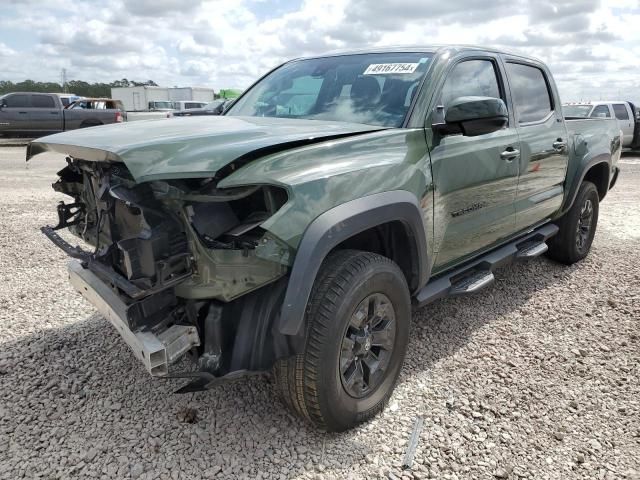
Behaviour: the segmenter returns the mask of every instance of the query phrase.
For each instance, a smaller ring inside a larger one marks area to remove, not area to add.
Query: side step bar
[[[547,224],[519,238],[480,257],[463,266],[436,277],[418,292],[414,298],[414,304],[419,307],[426,305],[436,300],[450,296],[456,296],[472,294],[480,290],[494,282],[494,270],[517,260],[524,260],[540,256],[548,250],[546,241],[558,232],[558,227],[553,224]]]
[[[495,281],[495,277],[491,271],[484,270],[480,270],[474,272],[453,284],[449,293],[452,296],[470,294],[474,293],[482,289],[491,284]]]

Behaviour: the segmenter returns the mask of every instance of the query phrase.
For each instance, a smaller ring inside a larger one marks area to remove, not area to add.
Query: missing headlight
[[[213,201],[205,201],[191,202],[187,205],[186,210],[194,229],[202,241],[208,248],[237,249],[254,249],[264,233],[260,226],[284,205],[288,199],[286,191],[281,188],[269,186],[261,186],[250,191],[244,196],[227,202]]]

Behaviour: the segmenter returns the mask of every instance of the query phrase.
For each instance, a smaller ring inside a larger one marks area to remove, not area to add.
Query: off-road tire
[[[586,181],[581,184],[572,206],[568,212],[556,222],[559,228],[559,232],[548,241],[549,247],[547,255],[551,258],[559,262],[570,265],[579,261],[586,257],[590,250],[596,230],[599,210],[599,195],[596,187],[593,183]],[[592,209],[591,220],[589,231],[581,247],[579,245],[579,224],[585,208],[589,203]]]
[[[274,367],[275,383],[284,403],[295,413],[327,431],[344,431],[371,418],[383,409],[393,391],[403,363],[408,341],[411,312],[410,296],[405,277],[397,264],[385,257],[374,253],[352,250],[342,250],[330,254],[324,262],[317,277],[305,314],[306,336],[305,350],[302,354],[279,360]],[[355,310],[363,300],[374,294],[382,294],[390,301],[395,315],[395,335],[388,365],[381,375],[376,388],[362,398],[355,398],[348,393],[342,379],[339,366],[343,339]]]
[[[89,121],[85,122],[83,122],[79,125],[79,129],[87,128],[104,125],[101,122]]]

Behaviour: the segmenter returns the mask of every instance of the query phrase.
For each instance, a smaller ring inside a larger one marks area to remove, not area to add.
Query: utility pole
[[[63,93],[68,93],[67,84],[67,73],[66,68],[62,68],[61,75],[61,81],[62,85]]]

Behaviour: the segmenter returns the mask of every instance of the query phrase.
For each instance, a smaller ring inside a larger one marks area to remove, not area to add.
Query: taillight
[[[124,121],[122,113],[119,111],[116,112],[115,121],[116,123],[120,123]]]

